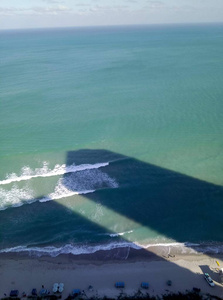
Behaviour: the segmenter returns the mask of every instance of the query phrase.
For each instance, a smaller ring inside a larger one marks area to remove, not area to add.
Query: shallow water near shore
[[[223,159],[222,113],[223,41],[223,25],[214,25],[178,26],[149,26],[17,31],[0,31],[3,78],[1,86],[0,166],[0,252],[29,252],[36,255],[82,254],[93,253],[99,250],[126,249],[116,253],[123,258],[128,256],[128,249],[152,248],[160,245],[165,248],[164,253],[175,247],[180,251],[193,251],[211,253],[223,253],[222,227],[223,193],[222,165]]]

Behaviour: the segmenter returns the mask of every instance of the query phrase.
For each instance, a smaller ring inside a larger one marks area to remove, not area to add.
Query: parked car
[[[204,276],[205,279],[211,287],[214,287],[215,285],[212,279],[208,273],[205,273]]]

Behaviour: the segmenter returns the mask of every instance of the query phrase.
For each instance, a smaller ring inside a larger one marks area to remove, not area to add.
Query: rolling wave
[[[61,254],[70,254],[75,255],[88,254],[92,254],[98,251],[107,251],[119,248],[129,248],[140,249],[140,247],[139,247],[133,243],[127,242],[118,242],[116,243],[111,243],[91,246],[81,245],[80,246],[76,245],[67,244],[63,246],[59,247],[52,246],[42,247],[35,247],[19,246],[0,250],[0,253],[20,253],[24,252],[35,256],[40,257],[44,255],[49,255],[47,256],[55,257]]]
[[[97,169],[103,167],[107,166],[110,164],[108,162],[104,163],[88,164],[77,165],[73,164],[68,166],[65,164],[59,165],[58,163],[51,171],[48,166],[48,162],[43,162],[43,167],[39,168],[35,168],[33,171],[29,166],[24,166],[21,170],[21,174],[18,176],[16,173],[12,173],[6,176],[6,179],[0,181],[0,185],[4,185],[9,184],[15,182],[17,182],[29,180],[33,178],[44,177],[48,177],[62,175],[69,173],[72,173],[85,170]]]
[[[76,195],[82,195],[90,193],[92,193],[96,190],[84,190],[86,191],[81,191],[77,192],[79,191],[71,192],[73,191],[68,191],[64,193],[58,194],[53,193],[48,196],[49,197],[44,197],[38,200],[40,202],[48,202],[48,201],[61,199],[66,197],[70,197]]]
[[[17,207],[21,206],[26,203],[26,204],[30,204],[36,201],[33,190],[28,187],[20,188],[18,188],[15,184],[10,191],[0,188],[0,210],[4,210],[9,207]]]
[[[4,210],[10,207],[19,207],[25,204],[31,204],[38,201],[41,202],[47,202],[52,200],[56,200],[77,195],[79,195],[91,193],[95,191],[95,190],[72,191],[71,191],[67,189],[64,189],[58,193],[54,192],[40,199],[34,196],[34,194],[33,190],[27,187],[19,189],[17,186],[13,186],[13,188],[9,191],[3,190],[5,189],[0,189],[0,210]]]
[[[30,204],[37,201],[42,202],[40,203],[70,197],[75,195],[79,195],[91,193],[95,192],[97,190],[108,188],[117,188],[118,184],[115,179],[111,178],[107,173],[105,173],[98,169],[103,166],[108,165],[108,163],[100,163],[92,165],[84,165],[76,166],[72,165],[67,167],[59,168],[55,168],[51,170],[44,168],[44,174],[36,174],[31,177],[46,177],[63,174],[64,176],[59,179],[53,191],[47,194],[43,197],[39,198],[35,191],[37,189],[39,194],[41,191],[41,187],[36,187],[33,182],[32,186],[26,183],[24,187],[20,188],[14,183],[13,187],[9,190],[4,189],[0,187],[0,210],[4,210],[10,207],[17,207],[21,206],[25,204]],[[16,178],[16,181],[25,180],[25,177],[23,173],[23,177]],[[30,175],[28,179],[31,179]]]
[[[77,245],[67,244],[60,247],[53,246],[41,247],[36,247],[20,246],[9,248],[1,249],[0,253],[26,253],[33,256],[39,257],[47,255],[48,256],[55,257],[62,254],[69,254],[76,255],[91,254],[95,253],[99,251],[108,251],[116,249],[121,249],[126,248],[127,252],[127,257],[130,249],[138,250],[142,249],[150,251],[149,248],[159,248],[161,249],[158,253],[168,252],[169,253],[171,249],[181,254],[185,253],[202,254],[223,254],[223,245],[196,244],[196,245],[188,243],[166,243],[151,244],[146,246],[138,245],[136,243],[124,241],[120,242],[112,242],[105,244],[96,245],[90,246],[92,245],[87,246],[86,244],[82,245]],[[189,246],[193,247],[193,249]]]

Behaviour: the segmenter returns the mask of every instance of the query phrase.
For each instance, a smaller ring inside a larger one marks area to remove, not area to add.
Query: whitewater
[[[223,29],[221,24],[192,25],[108,27],[43,30],[12,31],[0,32],[0,48],[2,76],[1,80],[0,143],[0,251],[14,251],[40,255],[78,254],[102,251],[107,252],[119,249],[124,260],[128,255],[128,249],[146,249],[151,252],[154,247],[162,249],[160,255],[166,255],[172,247],[180,252],[193,251],[211,253],[222,253],[223,203],[222,177],[223,113],[222,97],[223,93]]]
[[[36,167],[33,171],[29,166],[25,166],[21,169],[21,173],[22,174],[18,175],[15,173],[13,173],[6,175],[6,179],[0,181],[0,185],[4,185],[9,184],[15,182],[25,181],[33,178],[44,177],[48,177],[62,175],[69,173],[72,173],[80,171],[87,170],[95,169],[107,166],[110,163],[100,163],[92,165],[90,164],[85,164],[77,166],[73,164],[74,165],[67,166],[64,164],[61,165],[57,164],[52,170],[48,168],[49,163],[47,162],[43,162],[43,167],[37,168]]]
[[[41,203],[65,198],[77,195],[83,195],[94,192],[94,189],[85,189],[86,186],[94,187],[101,183],[105,184],[111,188],[117,188],[118,186],[117,182],[106,174],[101,172],[96,173],[97,177],[92,178],[90,171],[102,168],[108,166],[109,162],[104,163],[75,165],[76,164],[68,165],[61,165],[57,164],[53,169],[50,169],[47,162],[43,162],[43,167],[32,170],[28,165],[21,168],[20,175],[13,173],[5,176],[7,179],[0,181],[0,185],[13,184],[12,188],[7,190],[0,187],[0,211],[12,207],[19,207],[25,204],[31,204],[37,201]],[[27,182],[31,179],[40,178],[38,177],[46,178],[68,174],[77,172],[85,174],[76,178],[79,180],[74,181],[68,176],[59,178],[53,192],[41,198],[35,198],[33,189],[29,187]],[[14,183],[24,181],[24,187],[20,188]],[[80,177],[82,184],[79,179],[78,179]]]

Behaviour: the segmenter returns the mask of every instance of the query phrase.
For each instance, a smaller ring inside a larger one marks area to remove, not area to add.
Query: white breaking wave
[[[12,186],[14,187],[9,191],[2,189],[0,189],[0,199],[4,199],[0,201],[0,210],[4,210],[8,208],[9,207],[19,207],[25,204],[29,204],[33,203],[37,201],[41,202],[45,202],[53,200],[56,200],[71,196],[78,195],[86,194],[94,192],[95,190],[73,191],[68,190],[68,189],[61,191],[58,193],[55,192],[50,194],[47,196],[40,199],[34,197],[34,195],[33,191],[29,188],[28,187],[20,189],[16,186]]]
[[[39,168],[35,168],[33,171],[29,166],[24,166],[21,170],[20,175],[15,174],[17,173],[12,173],[6,176],[6,179],[0,181],[0,185],[4,185],[9,184],[15,182],[17,182],[29,180],[33,178],[44,177],[48,177],[62,175],[69,173],[74,173],[80,171],[95,169],[96,169],[107,166],[110,164],[108,162],[104,163],[88,164],[77,165],[73,164],[68,166],[65,164],[59,165],[58,163],[51,171],[48,166],[48,162],[43,162],[43,167]]]
[[[186,242],[184,243],[171,243],[153,244],[145,246],[140,246],[135,243],[125,241],[123,242],[111,243],[99,245],[90,246],[84,245],[77,245],[67,244],[63,246],[59,247],[52,246],[42,247],[35,247],[19,246],[0,250],[0,253],[27,253],[33,256],[33,255],[39,257],[46,255],[53,257],[55,257],[61,254],[70,254],[75,255],[90,254],[95,253],[98,251],[108,251],[121,248],[134,249],[136,250],[145,249],[149,250],[149,248],[154,247],[160,247],[167,250],[170,248],[176,250],[177,247],[180,251],[179,253],[184,253],[182,247],[186,249],[190,252],[192,250],[194,254],[207,253],[223,253],[223,245],[211,245],[191,244]],[[194,249],[189,248],[193,245]]]
[[[65,173],[60,170],[60,174],[66,174],[66,176],[59,178],[59,179],[53,191],[40,199],[35,193],[33,189],[26,183],[26,187],[20,188],[15,184],[13,186],[10,190],[6,190],[0,187],[0,210],[4,210],[9,207],[17,207],[21,206],[25,204],[29,204],[37,201],[41,202],[45,202],[70,197],[76,195],[86,194],[94,192],[94,191],[106,188],[117,188],[118,184],[115,179],[112,178],[107,174],[97,169],[103,166],[108,165],[108,163],[102,163],[104,164],[86,165],[75,166],[73,165],[66,167],[66,171]],[[47,172],[45,167],[45,175],[39,175],[35,174],[35,177],[39,176],[46,177],[53,175],[51,174],[59,175],[59,170],[57,173],[55,168],[51,172]],[[40,187],[38,187],[38,193],[40,193]]]
[[[36,201],[34,198],[34,196],[33,192],[30,188],[26,187],[20,189],[16,186],[13,186],[11,190],[9,191],[5,190],[0,188],[0,210],[3,210],[10,206],[17,207],[21,206],[25,203],[29,204]]]
[[[115,233],[109,234],[107,234],[111,237],[124,236],[122,235],[128,234],[133,232],[133,230],[128,231],[119,233]]]
[[[66,197],[70,197],[76,195],[80,195],[85,194],[92,193],[96,190],[90,190],[82,191],[76,192],[78,191],[73,192],[68,190],[64,193],[59,194],[53,193],[48,196],[38,200],[40,202],[48,202],[48,201],[61,199]]]
[[[52,200],[57,200],[63,198],[81,194],[86,194],[94,192],[96,190],[103,188],[117,188],[118,186],[117,182],[105,173],[99,170],[93,170],[85,169],[84,171],[77,174],[71,174],[70,176],[59,179],[54,191],[54,192],[43,198],[38,201],[42,202],[46,202]]]
[[[140,247],[139,247],[133,243],[127,242],[123,242],[121,243],[111,243],[102,245],[92,246],[80,245],[82,246],[76,246],[69,244],[59,247],[50,246],[46,247],[33,247],[19,246],[11,248],[8,248],[0,250],[0,253],[19,253],[24,252],[40,257],[44,255],[48,255],[52,257],[55,257],[61,254],[68,254],[77,255],[86,254],[90,254],[94,253],[98,251],[107,251],[119,248],[129,248],[140,249]]]

